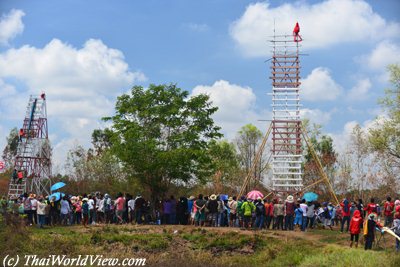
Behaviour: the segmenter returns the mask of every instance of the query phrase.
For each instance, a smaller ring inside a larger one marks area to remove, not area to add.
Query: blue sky
[[[343,148],[353,125],[359,123],[366,129],[376,117],[383,114],[377,102],[387,84],[386,64],[400,62],[400,0],[373,1],[332,0],[326,1],[233,1],[229,0],[209,1],[35,1],[1,0],[0,6],[0,147],[4,146],[6,136],[13,126],[21,127],[29,94],[39,94],[43,89],[48,95],[49,127],[56,165],[61,166],[68,149],[79,143],[88,147],[92,130],[103,126],[99,118],[111,114],[116,96],[128,91],[131,86],[174,82],[194,94],[207,93],[220,108],[214,119],[222,126],[227,138],[232,139],[243,124],[252,123],[263,129],[266,123],[257,120],[270,118],[270,98],[267,94],[271,89],[268,63],[263,62],[269,58],[268,36],[272,34],[274,18],[278,32],[290,33],[296,21],[300,23],[303,40],[303,51],[309,55],[302,59],[302,84],[303,116],[324,125],[324,131],[332,136],[338,149]]]

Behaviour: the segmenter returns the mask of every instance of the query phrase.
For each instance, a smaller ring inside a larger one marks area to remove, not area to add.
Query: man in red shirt
[[[393,218],[394,202],[391,201],[391,197],[389,196],[388,195],[387,200],[384,205],[385,224],[386,227],[391,227],[392,221],[393,223]]]
[[[377,213],[377,204],[375,202],[374,198],[371,198],[371,199],[370,203],[367,205],[368,206],[363,209],[366,211],[367,211],[367,215],[370,215],[372,213]]]
[[[297,21],[296,24],[293,30],[294,43],[295,42],[301,42],[302,40],[301,36],[299,35],[300,29],[300,27]]]
[[[119,223],[123,224],[123,217],[122,219],[124,208],[125,202],[125,198],[124,200],[122,193],[119,193],[118,196],[117,200],[115,201],[116,209],[116,215]]]

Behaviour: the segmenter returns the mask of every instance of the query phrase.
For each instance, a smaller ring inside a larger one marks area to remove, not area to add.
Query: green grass
[[[302,234],[282,236],[279,232],[263,231],[259,232],[221,231],[204,228],[181,227],[176,232],[174,227],[157,227],[113,226],[94,227],[87,229],[80,227],[58,227],[45,229],[29,228],[11,228],[0,224],[0,240],[5,242],[0,242],[0,259],[9,254],[37,254],[41,256],[46,256],[50,254],[65,254],[71,256],[82,254],[101,254],[107,257],[145,257],[149,260],[147,266],[192,266],[285,266],[348,266],[357,267],[400,266],[400,254],[394,253],[394,247],[384,251],[364,251],[361,247],[357,249],[351,249],[344,245],[349,236],[334,231],[318,230],[306,233],[307,238],[303,238]]]

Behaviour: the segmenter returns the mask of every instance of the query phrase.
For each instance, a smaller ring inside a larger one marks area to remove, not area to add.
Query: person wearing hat
[[[234,197],[229,197],[228,202],[228,206],[230,210],[229,217],[229,225],[230,227],[234,227],[236,226],[237,212],[237,205],[236,196],[232,196]]]
[[[218,223],[218,205],[219,205],[217,200],[217,196],[214,194],[212,194],[207,204],[207,207],[209,211],[209,213],[211,217],[211,226],[216,227]]]
[[[286,200],[285,203],[284,207],[285,219],[285,230],[294,230],[293,224],[295,209],[296,208],[295,206],[294,199],[292,195],[289,195]]]
[[[375,232],[376,226],[379,230],[381,228],[380,223],[379,225],[376,221],[377,217],[377,214],[373,212],[368,215],[368,216],[364,226],[364,232],[365,246],[365,250],[367,250],[372,249],[372,245],[374,241],[375,237]]]

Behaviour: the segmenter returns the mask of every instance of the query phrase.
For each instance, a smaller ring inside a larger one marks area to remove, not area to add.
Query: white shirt
[[[89,210],[95,209],[94,208],[94,200],[93,199],[89,199],[88,202],[88,206]]]
[[[307,211],[308,207],[307,204],[303,203],[301,203],[300,205],[300,209],[301,208],[303,212],[303,216],[306,217],[307,215]]]
[[[132,199],[128,201],[128,209],[131,211],[133,211],[135,206],[135,201],[136,200]]]
[[[30,200],[32,201],[31,202],[32,210],[37,210],[37,203],[38,201],[34,198]]]
[[[100,200],[99,199],[97,203],[98,203],[97,211],[102,212],[104,212],[104,198]]]

